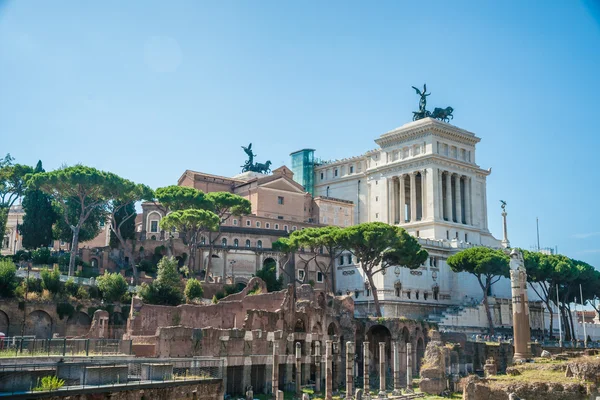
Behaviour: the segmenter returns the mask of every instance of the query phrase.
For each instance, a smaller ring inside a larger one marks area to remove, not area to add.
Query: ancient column
[[[527,291],[527,276],[522,255],[519,250],[513,249],[510,254],[510,272],[512,295],[513,325],[514,349],[514,361],[525,360],[532,358],[529,343],[531,337],[529,315]]]
[[[363,386],[365,393],[365,395],[368,395],[370,391],[369,368],[370,355],[369,348],[369,343],[370,342],[367,341],[363,342],[363,377],[364,381]]]
[[[407,370],[406,374],[407,380],[407,389],[406,387],[407,392],[411,393],[412,391],[412,381],[413,381],[412,377],[413,359],[412,350],[412,346],[411,342],[406,344],[407,364]]]
[[[315,392],[318,392],[317,393],[321,391],[321,360],[320,341],[316,341],[315,344]]]
[[[505,204],[503,204],[502,209],[503,227],[503,239],[501,243],[504,248],[510,248],[510,243],[507,236],[507,219],[506,221],[507,214],[505,210]]]
[[[332,349],[333,341],[327,339],[326,344],[326,349],[325,384],[325,400],[332,400]]]
[[[295,346],[296,374],[296,393],[299,397],[301,393],[301,344],[300,342],[296,342]]]
[[[444,209],[443,204],[444,206],[443,187],[443,172],[442,170],[438,168],[437,171],[437,185],[436,189],[438,192],[438,194],[435,199],[436,203],[435,205],[438,211],[438,219],[443,220],[444,218]]]
[[[456,176],[455,174],[455,192],[456,214],[456,222],[460,224],[462,223],[462,216],[461,183],[461,176],[457,174]]]
[[[398,341],[394,341],[392,344],[393,358],[393,374],[394,379],[393,384],[394,382],[393,396],[397,396],[401,394],[401,385],[400,366],[400,362],[399,355],[400,347]]]
[[[447,221],[451,221],[453,220],[452,209],[452,192],[451,177],[451,173],[448,171],[446,171],[446,194],[445,215]]]
[[[379,342],[379,369],[380,379],[379,398],[383,398],[387,397],[386,390],[386,373],[385,366],[386,368],[385,361],[385,342]],[[414,177],[414,173],[410,176]]]
[[[416,222],[417,220],[417,208],[416,185],[416,177],[415,172],[411,172],[413,173],[410,173],[410,221],[412,222]]]
[[[420,170],[421,178],[421,220],[425,220],[427,215],[427,210],[426,195],[427,191],[426,184],[426,170],[422,170],[421,172]]]
[[[353,372],[354,356],[354,343],[350,341],[347,341],[346,346],[346,400],[353,400],[353,386],[354,376]]]
[[[471,178],[469,177],[465,177],[465,223],[468,225],[472,225],[471,208]]]
[[[400,224],[404,224],[406,221],[406,214],[405,216],[406,211],[405,207],[406,203],[405,182],[404,179],[404,175],[400,175],[399,178],[399,212]]]
[[[397,223],[397,207],[396,203],[398,195],[397,190],[397,180],[394,176],[391,180],[392,180],[392,190],[390,198],[388,198],[388,202],[391,202],[391,211],[390,224],[393,224],[392,225]]]
[[[277,396],[279,380],[279,344],[274,341],[273,344],[272,377],[272,393],[274,400],[277,400]]]

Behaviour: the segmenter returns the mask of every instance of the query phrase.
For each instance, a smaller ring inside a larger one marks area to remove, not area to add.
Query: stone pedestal
[[[486,360],[486,364],[484,366],[484,371],[485,377],[493,376],[497,375],[497,366],[495,360],[492,358],[490,358]]]
[[[279,344],[273,341],[272,371],[272,377],[271,381],[272,393],[274,400],[277,400],[278,392],[279,392],[278,388],[279,384]]]
[[[354,375],[353,371],[354,357],[354,343],[349,340],[346,344],[346,400],[352,400]]]
[[[386,391],[386,387],[385,354],[385,342],[379,342],[379,373],[380,377],[379,398],[383,398],[387,397]]]

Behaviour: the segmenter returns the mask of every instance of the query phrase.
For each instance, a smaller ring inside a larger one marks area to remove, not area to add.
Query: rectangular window
[[[324,178],[324,174],[322,171],[320,174],[320,179],[323,180]]]
[[[275,229],[278,230],[279,230],[279,224],[275,224]]]
[[[379,214],[377,212],[375,215],[376,220],[377,219],[379,218]]]
[[[376,196],[375,199],[376,202],[378,202],[378,196]]]
[[[288,226],[286,225],[284,225],[284,231],[287,232],[288,232]]]
[[[345,257],[341,256],[339,258],[339,265],[344,265],[344,258]]]
[[[352,263],[352,256],[353,255],[349,254],[347,256],[347,262],[350,266]]]
[[[338,175],[338,171],[336,168],[334,171],[334,176],[337,177]]]
[[[420,231],[418,230],[417,229],[416,234],[417,238],[421,237],[420,236]]]
[[[283,216],[279,216],[277,217],[279,220],[283,220],[285,218]]]
[[[352,166],[350,166],[350,169],[349,170],[351,175],[354,171],[354,167]]]
[[[463,236],[465,236],[464,240],[466,241],[464,242],[468,242],[468,235],[466,232],[465,235]]]
[[[266,223],[266,229],[270,229],[270,223]]]
[[[321,272],[317,272],[317,281],[318,283],[322,283],[323,281],[323,274]]]
[[[299,269],[298,272],[298,281],[299,279],[302,283],[304,281],[305,273],[305,271],[301,269]]]
[[[279,195],[277,200],[279,205],[283,205],[284,203],[284,197],[280,196]]]
[[[154,233],[158,232],[158,221],[154,220],[155,221],[151,221],[151,227],[150,232]]]
[[[246,221],[246,226],[251,226],[251,221],[249,220]]]
[[[449,231],[447,230],[446,232],[447,240],[449,240]]]
[[[233,219],[233,225],[236,226],[238,225],[238,220],[237,219]]]
[[[261,222],[259,221],[256,222],[256,227],[259,228],[261,227]]]

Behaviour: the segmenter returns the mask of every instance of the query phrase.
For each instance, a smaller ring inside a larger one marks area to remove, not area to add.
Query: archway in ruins
[[[52,319],[50,315],[44,311],[40,310],[35,310],[28,315],[26,320],[25,329],[25,335],[34,336],[39,339],[48,339],[52,337],[53,323]]]
[[[80,336],[84,335],[88,333],[91,326],[91,318],[85,312],[78,311],[68,318],[66,326],[66,336],[69,337]]]
[[[371,386],[374,387],[378,387],[380,363],[379,344],[383,342],[385,345],[385,360],[386,376],[392,365],[393,359],[392,361],[391,334],[388,328],[382,325],[374,325],[366,332],[366,338],[369,343],[370,359],[371,360],[370,364]]]
[[[333,322],[329,324],[327,332],[328,336],[331,336],[338,335],[338,329],[335,323],[333,323]]]
[[[417,340],[416,349],[416,367],[418,372],[420,372],[421,367],[423,360],[423,359],[425,352],[424,342],[422,338],[420,336]]]
[[[299,318],[298,318],[295,324],[294,328],[294,332],[299,333],[306,333],[306,325],[303,319]]]

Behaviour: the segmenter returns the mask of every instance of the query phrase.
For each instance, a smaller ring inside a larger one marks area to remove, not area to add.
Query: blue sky
[[[252,142],[259,161],[271,160],[277,166],[289,162],[289,152],[308,146],[317,149],[316,156],[327,159],[357,155],[375,147],[374,138],[409,121],[419,101],[410,86],[428,84],[430,106],[454,106],[454,124],[481,136],[476,161],[484,168],[494,168],[488,182],[489,227],[497,237],[501,236],[500,198],[508,202],[509,238],[514,246],[528,248],[535,243],[535,219],[539,216],[542,246],[558,246],[558,251],[600,267],[600,142],[597,118],[600,113],[600,7],[596,1],[503,2],[313,1],[115,1],[89,2],[71,1],[33,2],[0,0],[0,153],[10,152],[20,163],[34,164],[41,158],[47,170],[80,162],[156,187],[173,184],[186,168],[222,175],[235,175],[246,158],[240,146]]]

